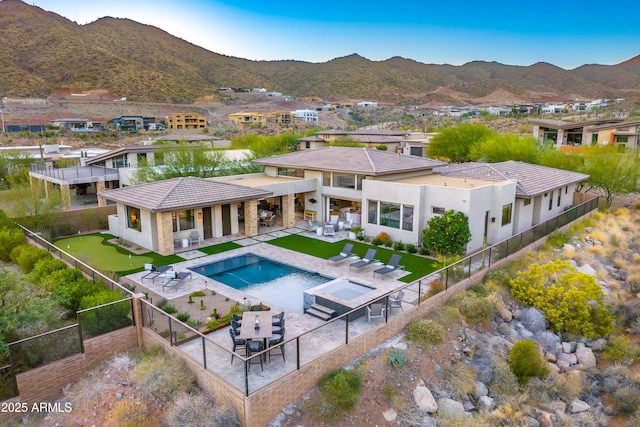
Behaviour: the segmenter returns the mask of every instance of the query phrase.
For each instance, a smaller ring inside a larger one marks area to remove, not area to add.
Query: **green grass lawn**
[[[137,255],[119,246],[107,241],[116,237],[109,234],[96,233],[94,234],[77,236],[61,239],[54,242],[56,246],[95,268],[100,271],[115,272],[122,276],[143,270],[146,263],[152,263],[158,266],[180,262],[184,260],[176,255],[163,256],[153,252],[146,253],[142,255]]]
[[[377,247],[363,243],[351,241],[354,244],[353,252],[361,257],[366,253],[367,249],[372,248],[377,249],[376,258],[382,262],[387,263],[392,254],[396,253],[403,256],[399,264],[405,266],[406,270],[411,273],[398,280],[405,282],[411,282],[427,275],[437,270],[436,264],[433,260],[420,256],[397,251],[383,247]],[[312,238],[299,235],[290,235],[284,237],[268,241],[267,243],[284,248],[314,256],[325,259],[338,254],[343,248],[345,243],[350,242],[346,240],[334,242],[327,242]]]

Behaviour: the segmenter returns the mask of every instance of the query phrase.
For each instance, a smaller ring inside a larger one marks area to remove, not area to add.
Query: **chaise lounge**
[[[178,286],[182,281],[188,277],[191,279],[191,272],[179,272],[177,273],[173,271],[168,271],[167,274],[168,281],[163,284],[163,293],[167,287],[173,287],[176,292]]]
[[[151,279],[155,284],[155,279],[169,271],[173,270],[173,267],[168,265],[157,267],[153,264],[145,264],[144,268],[148,273],[141,277],[141,283],[146,279]]]
[[[349,243],[345,243],[344,247],[340,253],[327,259],[328,262],[338,262],[346,259],[353,255],[352,252],[354,245],[355,244]]]
[[[398,270],[404,270],[406,267],[399,265],[400,259],[401,261],[401,256],[397,254],[393,254],[390,259],[388,264],[385,266],[376,270],[374,270],[373,275],[375,279],[376,273],[380,275],[385,275],[391,272]]]
[[[378,260],[374,259],[375,256],[377,251],[376,249],[369,248],[363,258],[360,260],[351,264],[350,263],[350,270],[352,269],[351,268],[355,268],[359,269],[378,261]]]

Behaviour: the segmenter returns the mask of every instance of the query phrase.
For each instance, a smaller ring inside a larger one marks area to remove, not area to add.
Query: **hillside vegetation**
[[[491,62],[474,61],[460,66],[426,64],[395,56],[384,61],[372,61],[355,54],[322,63],[311,63],[299,61],[252,61],[213,53],[169,34],[157,28],[129,20],[106,17],[86,25],[79,25],[65,18],[17,0],[0,1],[0,38],[3,42],[0,58],[3,68],[0,78],[0,96],[47,97],[54,89],[87,90],[105,89],[132,101],[190,103],[201,97],[210,97],[218,87],[262,87],[289,95],[355,99],[369,98],[399,104],[427,102],[434,99],[472,102],[476,99],[486,97],[497,91],[508,93],[521,102],[558,98],[629,96],[640,88],[640,56],[613,66],[585,65],[573,70],[565,70],[547,63],[539,63],[528,66],[512,66]],[[443,87],[450,91],[446,96],[441,93]]]

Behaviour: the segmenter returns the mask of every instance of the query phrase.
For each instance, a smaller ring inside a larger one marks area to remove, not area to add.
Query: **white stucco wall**
[[[154,237],[157,231],[156,224],[156,216],[145,210],[140,209],[140,216],[141,230],[139,231],[128,228],[128,218],[126,205],[119,203],[117,204],[118,228],[120,232],[119,237],[136,245],[153,250],[158,250],[157,239],[154,243]]]

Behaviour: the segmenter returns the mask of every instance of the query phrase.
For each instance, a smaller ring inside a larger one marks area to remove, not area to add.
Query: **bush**
[[[68,267],[64,262],[54,258],[49,257],[38,260],[34,266],[31,272],[31,277],[32,281],[36,284],[41,284],[43,280],[56,271],[65,269]]]
[[[419,252],[420,255],[426,256],[430,255],[430,251],[425,247],[420,247]]]
[[[609,339],[609,340],[603,351],[604,358],[610,361],[621,362],[628,364],[640,361],[640,350],[637,345],[632,344],[628,338],[624,336],[616,336]]]
[[[444,291],[445,287],[445,286],[442,282],[442,281],[436,279],[436,280],[431,281],[429,290],[427,293],[427,297],[430,297]]]
[[[13,263],[19,266],[24,273],[30,273],[38,261],[42,259],[51,258],[47,251],[28,244],[23,244],[16,247],[11,251],[10,256]]]
[[[453,302],[467,322],[474,325],[491,321],[494,313],[494,307],[492,303],[486,299],[481,297],[476,294],[471,292],[467,292],[455,298]]]
[[[409,363],[409,359],[401,350],[397,349],[393,349],[390,353],[388,357],[389,363],[393,366],[397,368],[402,368],[408,361]]]
[[[381,232],[376,235],[376,239],[380,240],[381,241],[383,245],[388,246],[392,245],[393,243],[391,238],[390,235],[385,232]]]
[[[78,280],[68,283],[61,283],[56,287],[54,291],[58,301],[71,310],[77,311],[80,307],[81,301],[84,297],[92,295],[105,290],[105,287],[101,284],[95,283],[81,276]]]
[[[239,425],[234,410],[230,407],[216,407],[209,397],[200,392],[190,394],[182,393],[173,399],[165,414],[164,420],[167,427],[198,427],[205,426],[228,427],[235,427]]]
[[[189,313],[183,312],[179,312],[181,313],[177,313],[175,317],[179,320],[184,323],[186,323],[189,321],[190,315]]]
[[[570,238],[569,234],[565,232],[561,231],[556,231],[548,236],[548,240],[547,241],[555,247],[561,247],[565,244],[569,242]]]
[[[165,402],[169,402],[174,394],[180,392],[186,393],[192,390],[195,382],[195,376],[185,365],[182,361],[176,358],[169,357],[161,353],[143,358],[134,371],[134,376],[138,382],[142,393],[149,398],[155,398]]]
[[[320,417],[330,422],[334,422],[341,418],[342,414],[346,411],[352,409],[357,404],[360,391],[362,387],[362,376],[358,371],[341,369],[330,373],[320,381],[321,402],[315,410]]]
[[[398,251],[402,251],[405,249],[405,245],[402,242],[398,241],[399,242],[395,242],[393,245],[394,250]]]
[[[126,397],[113,403],[113,405],[109,412],[106,424],[121,427],[149,427],[153,426],[153,421],[149,416],[149,410],[147,407],[145,402],[138,398],[130,398]]]
[[[422,319],[411,322],[407,328],[406,334],[408,339],[422,345],[434,345],[442,343],[445,337],[444,328],[432,320],[426,319]]]
[[[20,228],[16,227],[6,227],[4,228],[0,228],[0,261],[11,262],[10,254],[13,249],[18,246],[24,243],[25,237],[23,232]]]
[[[535,377],[542,378],[547,375],[548,369],[538,348],[536,343],[531,340],[522,340],[515,343],[509,354],[509,366],[516,377],[520,385],[525,385],[531,377]]]
[[[626,386],[614,391],[612,396],[614,401],[614,407],[618,413],[627,414],[632,414],[636,412],[640,406],[640,387],[636,386]]]
[[[415,245],[411,244],[405,244],[405,249],[408,253],[413,254],[415,254],[417,251],[417,249]]]
[[[80,314],[80,324],[85,337],[91,337],[116,330],[123,327],[131,325],[133,321],[128,317],[131,310],[131,305],[130,301],[126,300],[121,302],[85,312]],[[81,300],[79,309],[84,309],[122,300],[120,292],[115,290],[113,291],[105,289],[95,294],[84,296]]]
[[[379,246],[383,244],[382,240],[378,239],[379,238],[374,238],[371,243],[371,244],[375,246]]]
[[[468,217],[462,212],[452,210],[448,210],[442,216],[438,215],[431,218],[423,232],[423,243],[426,248],[440,255],[461,255],[465,253],[467,244],[471,238]]]
[[[56,294],[56,289],[65,285],[71,283],[78,281],[84,278],[80,270],[68,268],[56,270],[51,273],[48,277],[44,277],[41,281],[41,286],[50,291]]]

